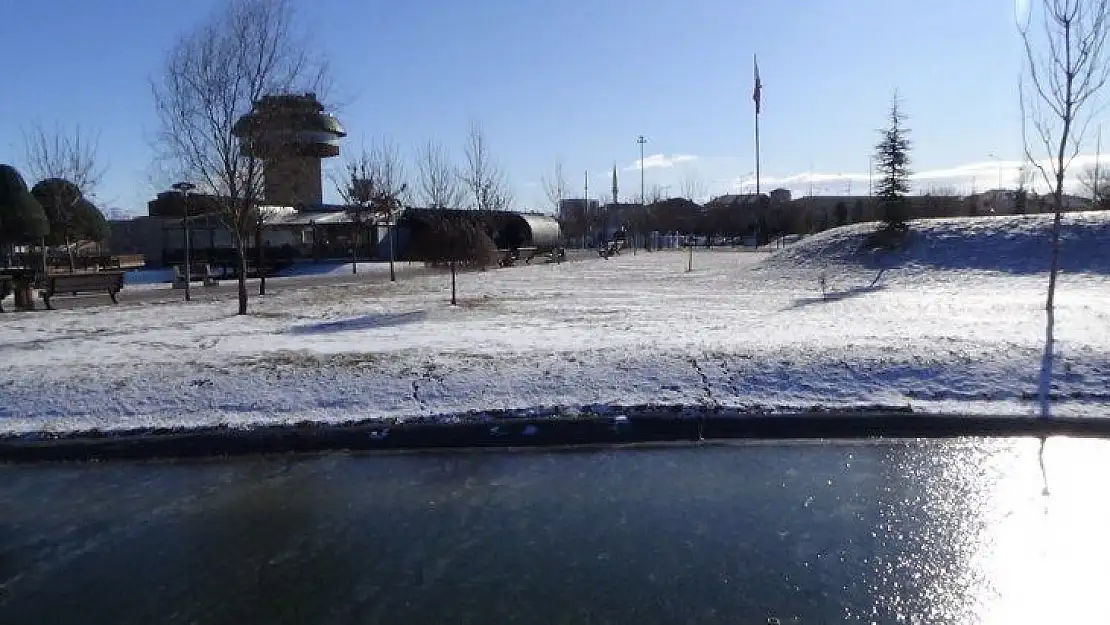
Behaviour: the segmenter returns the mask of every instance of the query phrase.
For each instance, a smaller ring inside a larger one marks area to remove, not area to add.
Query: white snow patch
[[[350,420],[554,406],[682,405],[745,409],[910,405],[919,410],[1032,415],[1043,329],[1045,276],[1031,269],[1006,271],[942,257],[957,238],[985,258],[1021,244],[1022,231],[1038,229],[1041,216],[1011,220],[947,220],[915,225],[917,240],[903,253],[865,261],[848,253],[869,227],[855,226],[813,236],[772,255],[732,251],[695,251],[693,273],[685,273],[686,252],[643,253],[598,260],[459,274],[460,306],[448,306],[448,276],[405,277],[397,282],[273,289],[269,296],[252,299],[250,316],[236,317],[234,297],[208,302],[132,305],[0,315],[0,432],[18,432]],[[1055,378],[1056,414],[1102,416],[1110,404],[1110,286],[1103,272],[1064,273],[1058,291],[1058,361]],[[1092,246],[1083,263],[1096,269],[1108,262],[1094,232],[1109,228],[1110,216],[1099,214],[1072,228],[1073,241]],[[829,299],[822,298],[817,276],[828,269]],[[873,262],[889,267],[876,283]],[[948,241],[949,248],[928,247],[935,240]]]

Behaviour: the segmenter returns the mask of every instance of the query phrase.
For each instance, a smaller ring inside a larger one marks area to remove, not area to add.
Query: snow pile
[[[1048,268],[1053,214],[1039,214],[968,218],[954,218],[913,221],[903,247],[896,252],[874,253],[861,250],[867,236],[880,228],[875,222],[838,228],[814,235],[773,254],[766,267],[780,270],[800,268],[811,269],[824,265],[874,269],[900,269],[913,273],[924,271],[963,271],[968,270],[1027,275],[1046,272]],[[1062,220],[1060,269],[1065,272],[1110,274],[1110,212],[1065,213]]]
[[[739,411],[807,409],[813,407],[912,406],[915,410],[1031,414],[1043,328],[1044,276],[1016,271],[967,269],[955,262],[956,238],[1000,252],[1021,248],[1021,238],[1040,231],[1037,218],[929,221],[914,225],[921,237],[901,253],[901,269],[879,273],[853,253],[853,243],[865,236],[867,226],[855,226],[811,237],[773,255],[741,251],[695,251],[693,273],[686,273],[686,252],[673,251],[459,274],[460,306],[447,305],[449,278],[439,275],[271,290],[267,297],[254,300],[250,317],[236,317],[233,293],[214,301],[137,304],[0,316],[0,431],[15,432],[348,420],[391,417],[433,417],[477,411],[648,405],[687,406]],[[1110,287],[1107,276],[1092,271],[1062,275],[1058,306],[1059,361],[1054,386],[1057,414],[1102,415],[1110,404]],[[1079,231],[1067,254],[1091,269],[1107,262],[1102,240]],[[1106,228],[1108,214],[1074,216],[1094,233]],[[818,287],[818,275],[828,270],[826,298]]]

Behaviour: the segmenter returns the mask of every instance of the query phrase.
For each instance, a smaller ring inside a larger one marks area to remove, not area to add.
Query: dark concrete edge
[[[377,420],[329,424],[308,422],[247,428],[224,426],[184,429],[151,429],[116,432],[82,432],[60,435],[32,434],[0,437],[0,463],[166,459],[338,451],[383,451],[595,446],[692,441],[833,439],[995,437],[1037,437],[1060,436],[1110,438],[1110,418],[1044,418],[1016,416],[913,413],[905,409],[728,414],[714,409],[644,407],[639,409],[617,409],[576,415],[530,414],[511,416],[483,413],[467,416]]]

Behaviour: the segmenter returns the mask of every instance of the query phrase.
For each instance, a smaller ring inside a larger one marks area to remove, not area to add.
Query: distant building
[[[1018,213],[1032,214],[1054,212],[1054,202],[1052,194],[1036,194],[1028,191],[1023,198],[1021,193],[1014,190],[997,189],[970,195],[964,198],[968,215],[1006,215]],[[1064,212],[1073,212],[1094,209],[1092,200],[1069,194],[1063,194],[1062,199]]]
[[[578,198],[570,198],[559,201],[558,220],[566,237],[581,244],[587,244],[596,240],[605,227],[606,219],[598,200]]]
[[[596,214],[600,207],[600,201],[592,199],[570,198],[559,201],[558,219],[563,220],[569,220],[580,219],[589,214]]]
[[[647,212],[644,206],[638,202],[634,203],[620,202],[622,203],[611,203],[604,205],[600,209],[604,217],[601,223],[601,233],[606,240],[612,240],[619,232],[627,232],[642,226]]]

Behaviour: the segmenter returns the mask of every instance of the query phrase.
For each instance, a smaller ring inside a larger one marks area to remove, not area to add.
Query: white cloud
[[[699,158],[695,155],[683,154],[676,154],[668,156],[662,153],[646,156],[643,160],[643,169],[671,168],[679,164],[695,161]],[[641,162],[639,158],[631,165],[624,168],[624,171],[639,171],[641,167]]]
[[[923,192],[935,187],[951,187],[960,193],[969,193],[973,190],[982,191],[999,187],[1010,188],[1017,186],[1020,172],[1024,162],[1011,160],[989,160],[915,172],[911,177],[914,192]],[[786,188],[797,193],[807,193],[812,186],[813,193],[825,195],[846,194],[850,189],[853,194],[866,194],[869,176],[867,172],[826,173],[821,172],[805,172],[797,174],[761,176],[761,189],[765,191],[775,188]],[[1094,154],[1080,154],[1068,166],[1065,186],[1069,192],[1079,191],[1079,177],[1098,160]],[[733,177],[727,185],[727,192],[749,192],[754,190],[755,180],[752,174],[739,177]],[[1035,167],[1030,163],[1031,179],[1028,185],[1037,192],[1047,192],[1049,187]],[[1110,173],[1110,157],[1102,156],[1101,162]],[[1038,161],[1051,176],[1051,166],[1048,160]]]

